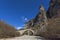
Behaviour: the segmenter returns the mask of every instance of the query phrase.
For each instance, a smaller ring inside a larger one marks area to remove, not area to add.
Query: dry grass
[[[12,26],[9,25],[4,22],[0,21],[0,38],[6,38],[18,36],[20,35],[20,33],[15,31],[17,30]]]
[[[48,25],[44,28],[46,28],[46,31],[45,32],[39,31],[37,32],[36,36],[41,36],[45,38],[60,38],[60,18],[53,18],[48,20]],[[44,30],[44,29],[43,28],[43,30]]]
[[[40,32],[40,34],[39,35],[44,37],[47,38],[60,38],[60,18],[51,18],[53,19],[49,19],[48,24],[46,28],[46,31],[44,32]]]

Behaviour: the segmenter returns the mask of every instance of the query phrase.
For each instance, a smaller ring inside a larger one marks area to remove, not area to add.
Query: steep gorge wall
[[[47,19],[56,18],[56,17],[60,17],[60,0],[51,0],[49,3],[49,7],[46,13],[46,15]],[[38,12],[38,13],[35,18],[32,19],[27,22],[25,26],[27,27],[25,28],[30,28],[35,26],[36,24],[40,25],[39,22],[40,24],[40,20],[42,17],[41,16],[41,12]],[[38,10],[40,11],[42,10]]]

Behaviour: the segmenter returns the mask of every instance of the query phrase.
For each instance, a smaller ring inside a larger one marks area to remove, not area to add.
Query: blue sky
[[[49,2],[49,0],[0,0],[0,20],[2,20],[11,25],[18,29],[23,27],[25,22],[35,17],[38,12],[39,9],[38,9],[41,4],[44,6],[45,10],[49,9],[48,8]]]

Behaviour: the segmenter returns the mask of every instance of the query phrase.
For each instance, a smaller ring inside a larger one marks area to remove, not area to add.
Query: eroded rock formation
[[[60,0],[51,0],[49,6],[47,13],[47,18],[58,17],[60,17]]]
[[[47,21],[46,13],[43,6],[41,5],[39,9],[39,11],[35,18],[33,18],[33,19],[28,21],[25,26],[27,26],[25,28],[37,29],[41,28],[42,29],[43,29],[44,26],[45,28],[46,24],[46,19]],[[43,27],[41,27],[41,26],[42,26]]]
[[[36,30],[39,31],[37,32],[37,35],[45,37],[45,38],[60,38],[60,32],[59,31],[60,31],[60,0],[52,0],[50,1],[49,7],[45,15],[45,11],[43,7],[42,8],[40,8],[40,11],[38,13],[35,18],[32,19],[33,21],[30,21],[25,24],[30,26],[27,26],[28,28],[37,28],[38,29],[39,28],[39,30]],[[43,29],[43,31],[45,31],[45,32],[40,31],[40,29]],[[40,25],[43,23],[44,27]],[[48,23],[47,26],[45,26],[47,22]],[[44,11],[42,12],[42,10],[41,9],[43,9]],[[40,15],[43,14],[44,16]],[[45,21],[47,20],[48,22]],[[38,32],[40,32],[39,34]],[[46,18],[46,17],[48,17]],[[32,24],[34,24],[32,25]],[[44,29],[44,28],[46,28]],[[46,31],[45,30],[46,29]],[[43,18],[43,19],[42,19]],[[42,22],[43,21],[43,22]],[[44,24],[45,23],[45,24]]]

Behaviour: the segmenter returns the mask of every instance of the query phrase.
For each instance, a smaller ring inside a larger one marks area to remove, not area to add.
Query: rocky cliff
[[[45,12],[44,7],[40,7],[39,10],[38,14],[36,15],[37,16],[27,22],[26,25],[25,25],[26,27],[25,28],[35,27],[35,25],[40,25],[41,21],[43,21],[44,18],[43,17],[45,17],[45,20],[44,21],[48,20],[47,20],[52,18],[60,17],[60,0],[52,0],[50,1],[49,8],[48,9],[47,12]],[[44,11],[41,11],[41,10],[44,10]],[[41,13],[41,12],[43,12]],[[42,15],[41,15],[42,14]],[[46,23],[47,23],[47,22]]]
[[[59,18],[60,14],[60,0],[51,0],[49,6],[47,13],[47,18],[57,17],[58,16]]]
[[[29,28],[34,29],[39,29],[39,28],[43,29],[46,25],[47,22],[45,21],[47,20],[46,13],[43,6],[42,5],[39,7],[39,11],[35,18],[34,18],[30,20],[25,24],[25,25],[26,30],[27,28],[31,29]],[[41,28],[41,26],[42,26],[42,27]]]
[[[46,27],[46,31],[43,33],[42,31],[41,34],[42,36],[46,38],[60,38],[60,31],[59,33],[60,29],[60,0],[51,0],[50,3],[48,10],[46,14],[47,14],[48,25]]]
[[[26,23],[27,28],[39,28],[39,29],[43,29],[43,31],[46,29],[46,31],[45,32],[43,32],[39,30],[38,32],[40,32],[40,33],[37,33],[37,35],[39,35],[45,37],[45,38],[60,38],[60,32],[59,32],[60,31],[60,0],[52,0],[50,2],[48,10],[47,10],[46,15],[45,15],[45,11],[43,11],[43,14],[40,8],[40,10],[35,18],[32,19],[33,20]],[[41,14],[45,15],[44,17]],[[47,16],[47,19],[46,19]],[[43,27],[44,24],[44,27]],[[33,24],[31,25],[31,24]],[[46,28],[44,29],[44,28]],[[42,9],[43,9],[43,8]],[[41,18],[42,18],[42,19]],[[44,19],[43,19],[44,18]],[[42,24],[42,25],[41,25]],[[29,25],[29,26],[28,25]],[[47,26],[46,26],[47,25]]]

